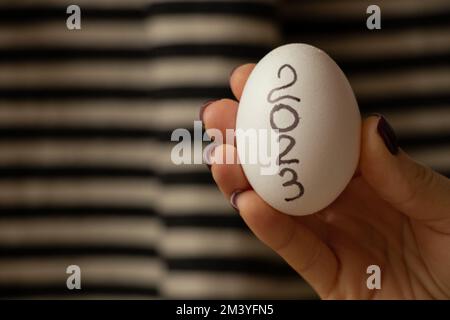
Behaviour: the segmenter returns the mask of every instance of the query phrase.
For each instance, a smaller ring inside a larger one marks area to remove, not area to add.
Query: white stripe
[[[277,259],[274,253],[260,242],[247,230],[212,229],[202,228],[176,227],[178,228],[169,228],[165,233],[161,246],[162,251],[166,257],[178,257],[213,256],[246,257],[257,257],[266,258],[272,260]]]
[[[115,141],[95,142],[66,142],[48,141],[35,143],[31,142],[0,143],[0,165],[44,165],[48,166],[69,165],[77,165],[86,166],[95,165],[112,166],[118,168],[152,169],[157,171],[161,174],[170,173],[196,173],[206,172],[205,164],[193,165],[174,165],[170,159],[171,144],[164,143],[160,144],[154,143],[153,145],[134,141],[119,142]],[[443,128],[437,123],[437,128],[431,128],[426,125],[422,127],[413,125],[417,118],[403,122],[401,117],[390,113],[386,113],[387,117],[397,132],[405,135],[410,134],[424,135],[442,133],[447,134],[449,126]],[[435,169],[450,170],[450,162],[447,154],[448,146],[444,145],[439,147],[435,146],[431,148],[422,147],[413,151],[428,155],[422,161]],[[442,127],[449,119],[441,118]],[[408,118],[407,113],[404,118]],[[426,122],[429,124],[434,122]],[[75,152],[72,150],[80,150]]]
[[[41,47],[52,47],[56,44],[71,47],[108,47],[112,46],[133,48],[187,43],[210,44],[228,42],[234,43],[271,45],[280,42],[280,35],[274,24],[263,19],[236,16],[206,15],[162,15],[149,18],[146,22],[117,22],[113,23],[89,21],[84,23],[81,30],[69,31],[65,25],[65,20],[60,23],[54,22],[43,23],[38,26],[33,25],[9,26],[0,28],[0,48],[15,46],[26,46],[35,45]]]
[[[5,88],[18,86],[25,87],[31,87],[43,85],[50,85],[55,87],[80,84],[84,87],[99,85],[103,87],[126,87],[146,89],[155,89],[166,86],[183,86],[192,84],[226,86],[229,70],[240,63],[234,62],[225,63],[215,68],[216,62],[204,67],[199,59],[198,64],[194,63],[183,70],[180,65],[188,66],[184,62],[161,64],[151,77],[152,71],[144,71],[135,77],[132,71],[123,68],[124,73],[131,73],[127,76],[108,74],[107,67],[95,77],[95,70],[86,69],[77,71],[78,75],[66,77],[78,67],[71,66],[61,72],[57,70],[52,76],[49,70],[46,75],[38,72],[24,72],[24,70],[7,67],[0,67],[0,86]],[[419,69],[370,75],[357,75],[349,78],[357,95],[368,97],[378,95],[380,91],[386,94],[404,94],[412,91],[422,93],[445,91],[449,88],[450,78],[450,68]],[[20,110],[2,107],[0,112],[4,114],[3,121],[10,121],[8,115],[14,116],[27,110]],[[98,121],[92,114],[104,115],[103,109],[90,110],[87,124]],[[136,110],[146,113],[147,117],[139,119],[150,121],[153,119],[153,114],[157,108],[148,106],[148,110]],[[70,107],[65,110],[58,110],[58,116],[71,112],[75,116],[83,111],[81,106],[75,113]],[[112,117],[116,115],[114,111],[114,105],[118,106],[117,102],[112,104]],[[72,118],[61,121],[77,121],[77,118]],[[129,113],[128,118],[133,117],[133,112]],[[162,117],[152,122],[157,123]],[[25,114],[29,119],[33,116]],[[195,68],[199,70],[198,73],[194,72]],[[117,121],[117,117],[113,118]]]
[[[84,140],[78,141],[73,141],[43,140],[34,142],[30,141],[20,142],[0,142],[0,165],[30,164],[41,165],[111,165],[119,167],[125,166],[136,167],[146,169],[155,167],[154,159],[157,154],[158,144],[148,141],[122,140],[118,139],[114,141],[88,141]]]
[[[0,243],[5,246],[16,246],[29,245],[36,246],[53,244],[64,245],[103,244],[146,248],[156,248],[161,235],[161,226],[158,220],[154,218],[150,218],[128,217],[124,216],[119,218],[99,217],[83,217],[77,218],[65,217],[61,218],[55,217],[47,218],[15,219],[2,219],[0,225]]]
[[[383,96],[398,95],[409,95],[412,93],[424,93],[447,92],[450,88],[450,68],[446,67],[441,67],[437,68],[416,69],[398,72],[392,72],[379,74],[351,76],[349,79],[357,97],[374,98],[379,97],[381,93]]]
[[[198,120],[200,106],[204,103],[206,99],[193,99],[154,101],[153,100],[139,101],[115,99],[98,101],[74,100],[64,102],[56,102],[16,101],[0,102],[0,125],[13,126],[30,126],[34,127],[54,125],[69,126],[126,128],[151,128],[163,130],[169,130],[179,127],[193,127],[193,120]]]
[[[314,37],[309,39],[305,37],[300,38],[302,42],[307,42],[320,48],[327,52],[333,57],[337,57],[348,60],[366,58],[387,58],[402,57],[406,55],[416,55],[425,53],[432,54],[441,54],[450,52],[450,28],[443,26],[438,28],[424,30],[419,28],[413,28],[403,31],[394,31],[368,34],[367,36],[355,35],[335,37],[337,36],[327,36],[323,38]],[[298,42],[300,37],[293,35],[287,42]],[[365,27],[362,24],[361,28]]]
[[[442,105],[444,106],[433,108],[425,105],[420,108],[415,108],[411,110],[407,107],[400,111],[385,112],[385,116],[389,119],[389,121],[399,135],[428,135],[442,133],[450,134],[450,106]]]
[[[429,166],[436,170],[441,171],[445,171],[450,172],[450,143],[440,148],[427,148],[415,149],[408,151],[412,158]]]
[[[41,63],[37,64],[33,63],[0,65],[0,88],[9,88],[14,87],[29,88],[47,86],[58,88],[70,86],[111,88],[156,89],[166,87],[189,86],[227,86],[230,71],[235,67],[245,62],[241,60],[215,57],[199,58],[164,58],[148,62],[142,61],[109,61],[87,62]]]
[[[219,213],[228,212],[234,214],[228,202],[214,186],[192,185],[188,184],[162,187],[158,184],[151,181],[147,181],[128,179],[116,179],[112,180],[92,179],[87,181],[72,179],[56,180],[34,179],[27,179],[22,181],[0,181],[0,202],[4,205],[38,205],[49,204],[70,205],[80,203],[87,205],[108,205],[112,206],[127,205],[146,207],[156,207],[162,214],[174,213],[179,214],[197,212]]]
[[[69,258],[50,258],[46,259],[38,258],[26,258],[10,260],[2,259],[0,262],[0,284],[23,284],[27,285],[50,284],[59,284],[62,288],[66,288],[66,281],[69,276],[66,272],[67,267],[71,265],[78,265],[81,270],[81,284],[82,288],[99,284],[128,286],[133,285],[144,287],[152,287],[158,285],[164,272],[161,262],[156,259],[142,258],[135,258],[113,257],[104,258],[94,257],[73,257]]]
[[[144,170],[153,169],[163,174],[170,172],[178,173],[189,172],[202,172],[206,170],[205,164],[189,164],[175,165],[171,159],[171,150],[175,143],[159,143],[147,141],[142,142],[131,140],[118,140],[114,141],[55,141],[49,140],[33,142],[0,142],[0,165],[34,165],[38,166],[42,165],[51,166],[71,165],[84,166],[106,165],[115,167],[119,169],[124,167],[129,168],[143,169]]]
[[[91,22],[82,24],[82,30],[68,30],[64,21],[59,22],[44,22],[38,25],[1,26],[0,31],[0,48],[7,48],[17,46],[27,46],[50,47],[58,46],[71,47],[107,47],[111,46],[130,47],[128,48],[149,46],[146,35],[145,29],[141,22],[121,22],[113,23]]]
[[[367,16],[366,11],[369,5],[375,4],[380,7],[383,20],[387,18],[431,14],[438,14],[450,8],[450,2],[446,0],[398,0],[394,1],[390,0],[379,0],[375,2],[370,0],[361,0],[357,1],[351,0],[332,0],[330,1],[301,1],[299,2],[291,1],[282,7],[284,17],[291,17],[291,18],[308,16],[321,18],[330,17],[336,19],[358,18],[362,21],[366,21],[363,18]]]
[[[149,19],[146,28],[148,38],[158,44],[165,43],[197,41],[226,42],[243,42],[247,44],[277,44],[280,40],[280,35],[274,24],[270,20],[235,16],[231,15],[227,16],[213,15],[188,15],[184,16],[168,14],[154,17]]]
[[[218,273],[216,274],[208,272],[175,272],[174,270],[162,285],[163,295],[169,298],[212,298],[231,298],[235,299],[252,297],[256,299],[259,298],[294,298],[298,299],[307,298],[311,298],[315,296],[313,292],[307,284],[303,282],[299,276],[297,281],[294,279],[280,279],[269,276],[246,275]]]
[[[215,186],[209,186],[187,185],[164,187],[164,191],[161,190],[161,194],[158,205],[159,212],[163,214],[179,214],[197,212],[197,213],[206,212],[211,214],[229,212],[230,214],[235,214],[229,203]]]
[[[62,180],[26,179],[27,180],[0,181],[0,202],[4,205],[35,205],[54,204],[69,205],[82,203],[86,205],[133,205],[145,207],[152,207],[155,197],[159,196],[160,188],[150,179],[147,181],[128,179],[100,180],[76,180],[66,179]]]
[[[207,170],[205,164],[193,165],[174,165],[170,159],[171,144],[150,144],[133,141],[118,142],[114,141],[96,142],[67,142],[48,141],[33,143],[34,142],[0,143],[0,166],[19,165],[37,166],[42,165],[49,166],[68,165],[91,166],[95,165],[110,166],[118,168],[152,169],[157,171],[161,174],[170,173],[201,173]],[[422,147],[413,151],[427,155],[422,161],[433,168],[450,169],[450,160],[447,155],[448,146],[444,145],[439,147],[435,146],[431,148]],[[420,135],[434,134],[440,132],[447,134],[449,127],[443,128],[439,126],[433,130],[425,126],[421,127],[417,126],[414,130],[404,129],[414,125],[415,118],[410,123],[397,120],[397,115],[386,113],[387,117],[397,133],[408,133]],[[442,119],[443,123],[448,119]]]

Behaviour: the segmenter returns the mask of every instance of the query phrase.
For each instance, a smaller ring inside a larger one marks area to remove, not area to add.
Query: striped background
[[[73,1],[55,0],[27,1],[4,0],[0,2],[0,297],[183,298],[311,298],[315,295],[298,276],[253,237],[213,184],[209,173],[203,165],[175,166],[170,160],[172,130],[179,127],[191,129],[200,105],[207,100],[231,95],[227,77],[234,66],[247,62],[255,62],[272,48],[285,42],[306,42],[318,46],[331,54],[349,77],[363,113],[380,112],[386,115],[398,133],[401,146],[418,159],[450,177],[450,0],[416,0],[245,1],[77,0],[82,12],[82,31],[69,31],[66,27],[66,8]],[[66,289],[66,266],[78,264],[82,271],[82,291],[73,292]],[[368,4],[378,4],[382,9],[382,30],[370,31],[365,28]]]

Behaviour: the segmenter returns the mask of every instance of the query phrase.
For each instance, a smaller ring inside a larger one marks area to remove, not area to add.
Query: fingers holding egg
[[[218,135],[214,133],[215,130],[219,130],[223,140],[219,142],[219,144],[226,143],[230,144],[234,144],[234,137],[232,138],[230,137],[226,142],[227,133],[227,129],[235,129],[237,111],[238,109],[238,104],[236,101],[229,99],[222,99],[217,101],[210,103],[204,110],[202,114],[202,120],[209,136],[216,138],[213,140],[217,141],[216,135]]]
[[[245,84],[249,76],[253,70],[255,66],[255,64],[245,64],[240,66],[233,70],[230,76],[230,86],[233,93],[237,100],[240,100]]]
[[[212,163],[211,171],[214,179],[220,189],[227,199],[229,199],[233,193],[233,192],[247,190],[251,188],[246,178],[238,161],[236,148],[233,146],[225,144],[216,147],[212,153]]]

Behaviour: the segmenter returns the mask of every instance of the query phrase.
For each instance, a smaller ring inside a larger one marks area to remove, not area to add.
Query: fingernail
[[[236,190],[231,194],[230,201],[231,206],[237,211],[239,212],[239,209],[237,205],[237,200],[238,196],[244,191],[237,189],[239,190]]]
[[[398,146],[397,139],[394,131],[390,124],[387,121],[382,115],[378,115],[380,118],[377,126],[377,130],[379,134],[383,140],[390,153],[394,155],[398,154],[399,149]]]
[[[203,122],[203,114],[206,108],[216,100],[210,100],[206,102],[201,106],[201,107],[199,111],[199,120]]]
[[[229,74],[229,78],[231,78],[236,70],[237,68],[238,70],[239,66],[234,67],[232,70],[231,70]]]
[[[214,158],[214,154],[215,148],[216,146],[213,144],[206,147],[208,148],[205,154],[205,158],[204,160],[209,169],[211,168],[211,165]]]
[[[206,148],[211,148],[209,149],[208,149],[204,157],[204,162],[210,172],[211,172],[211,157],[212,157],[210,153],[213,152],[214,148],[209,146]]]

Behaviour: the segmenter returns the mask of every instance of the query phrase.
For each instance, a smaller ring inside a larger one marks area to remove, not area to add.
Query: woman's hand
[[[239,164],[213,164],[211,168],[212,174],[220,189],[237,209],[249,227],[259,239],[274,250],[302,276],[306,279],[322,298],[335,299],[424,299],[431,298],[450,299],[450,180],[426,167],[415,162],[397,147],[393,131],[382,116],[372,116],[363,121],[361,153],[359,167],[350,183],[337,200],[325,209],[313,215],[296,217],[282,214],[265,203],[251,188]],[[224,131],[228,128],[234,128],[238,105],[236,101],[223,99],[202,107],[201,116],[206,128],[216,128]],[[254,65],[243,65],[233,72],[230,82],[235,98],[239,100],[245,83]],[[381,290],[369,290],[366,285],[368,265],[378,265],[381,269]],[[223,157],[225,152],[231,152],[236,155],[236,147],[229,145],[215,147],[212,158]]]

